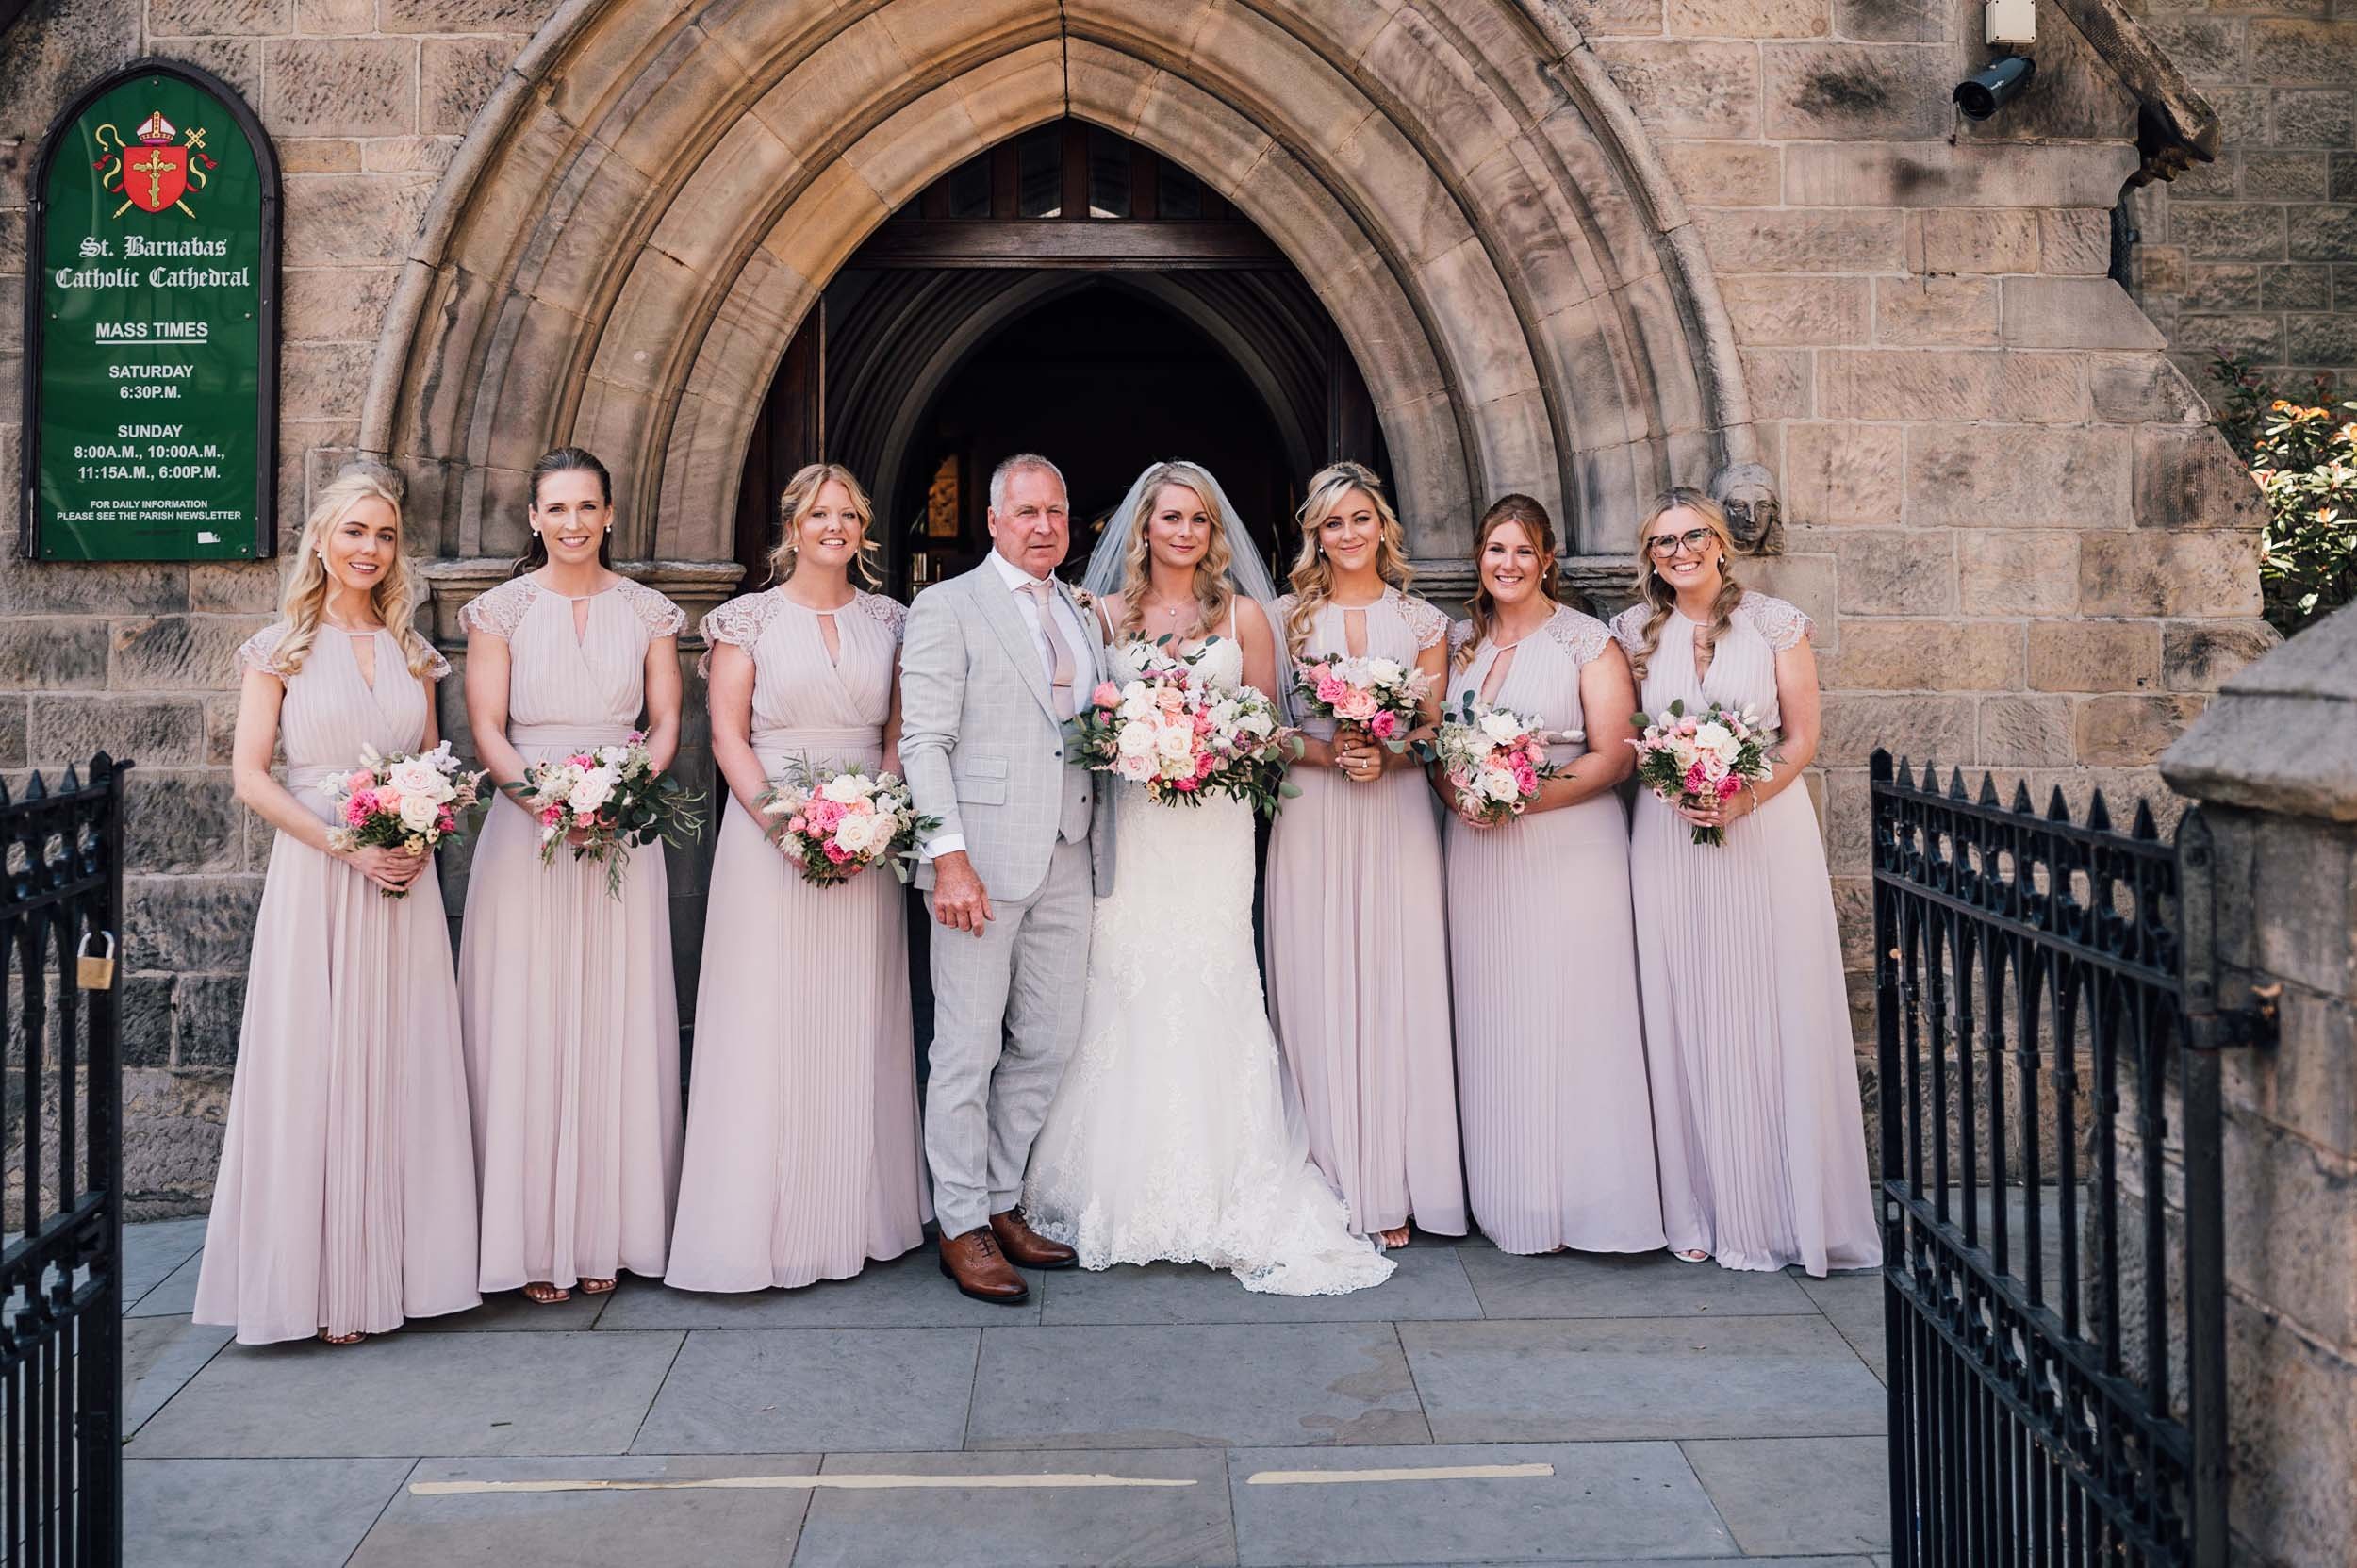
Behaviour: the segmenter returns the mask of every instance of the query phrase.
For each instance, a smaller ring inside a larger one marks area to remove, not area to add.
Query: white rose
[[[1732,732],[1725,725],[1716,722],[1702,724],[1692,739],[1697,750],[1715,757],[1731,759],[1739,748]]]
[[[437,789],[447,793],[449,786],[437,769],[423,758],[407,758],[393,764],[388,772],[387,783],[404,797],[419,796],[433,799]]]
[[[865,792],[866,780],[856,774],[840,774],[828,781],[821,792],[825,799],[837,803],[848,804],[861,799]]]
[[[594,813],[611,798],[617,779],[611,768],[600,767],[585,772],[568,793],[566,802],[576,815],[585,817]]]
[[[1252,736],[1264,739],[1274,732],[1274,719],[1264,711],[1256,710],[1242,716],[1237,724],[1238,730]]]
[[[425,796],[404,794],[399,809],[399,815],[404,826],[414,833],[422,833],[434,825],[439,814],[438,803]]]
[[[838,824],[833,835],[836,842],[845,850],[855,854],[865,854],[874,846],[877,819],[871,816],[861,814],[846,816]]]
[[[1155,749],[1163,758],[1174,760],[1192,756],[1195,747],[1195,738],[1192,723],[1173,723],[1157,732]]]
[[[1123,778],[1133,783],[1144,783],[1154,776],[1155,767],[1150,755],[1126,755],[1119,759],[1115,768]]]
[[[1522,727],[1513,714],[1499,711],[1482,714],[1479,720],[1479,728],[1492,743],[1502,746],[1511,744],[1521,734]]]
[[[1130,721],[1147,718],[1158,711],[1152,691],[1144,682],[1132,681],[1123,687],[1117,712],[1120,718]]]
[[[1404,667],[1396,661],[1383,657],[1374,657],[1366,662],[1366,672],[1372,684],[1379,686],[1393,685],[1404,681],[1406,674]]]
[[[1117,751],[1123,759],[1150,757],[1156,751],[1158,728],[1149,721],[1141,719],[1125,723],[1119,732],[1117,739]]]
[[[1519,787],[1514,775],[1507,769],[1496,767],[1485,767],[1479,772],[1478,781],[1481,793],[1488,799],[1498,801],[1510,801],[1519,796]]]

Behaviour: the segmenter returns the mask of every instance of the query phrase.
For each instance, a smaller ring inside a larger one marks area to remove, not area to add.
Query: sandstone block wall
[[[2201,369],[2220,349],[2270,369],[2287,392],[2305,397],[2314,373],[2327,372],[2344,388],[2357,371],[2357,7],[2345,0],[2131,0],[2130,7],[2219,115],[2223,138],[2217,161],[2138,192],[2129,207],[2138,239],[2132,248],[2133,289],[2167,338],[2171,353],[2206,393],[2216,389]]]

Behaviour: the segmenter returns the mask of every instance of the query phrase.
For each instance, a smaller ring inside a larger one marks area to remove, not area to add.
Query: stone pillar
[[[2357,1534],[2357,608],[2347,609],[2278,648],[2226,683],[2207,711],[2161,759],[2162,774],[2175,790],[2200,801],[2217,839],[2217,918],[2221,1005],[2237,1006],[2255,987],[2281,985],[2281,1042],[2272,1048],[2227,1049],[2223,1057],[2229,1412],[2235,1560],[2294,1568],[2340,1568]]]

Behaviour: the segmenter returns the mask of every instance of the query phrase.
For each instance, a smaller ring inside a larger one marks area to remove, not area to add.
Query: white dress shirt
[[[1094,686],[1096,667],[1088,635],[1068,600],[1061,593],[1050,593],[1048,625],[1043,625],[1039,606],[1027,588],[1030,584],[1052,583],[1052,578],[1033,577],[994,549],[988,557],[1028,629],[1039,657],[1043,673],[1053,667],[1053,658],[1047,636],[1058,635],[1070,652],[1075,683],[1073,700],[1077,708]],[[921,856],[928,861],[966,848],[961,834],[943,834],[917,846]]]

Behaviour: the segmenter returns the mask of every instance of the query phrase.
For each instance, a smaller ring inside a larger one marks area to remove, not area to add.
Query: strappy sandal
[[[617,1289],[618,1281],[618,1278],[594,1279],[585,1279],[578,1280],[577,1287],[583,1295],[594,1296],[611,1293]]]
[[[528,1301],[544,1306],[563,1303],[570,1298],[570,1291],[548,1281],[537,1281],[525,1284],[521,1289]]]
[[[363,1332],[355,1332],[345,1334],[333,1334],[322,1328],[318,1332],[318,1339],[328,1345],[344,1346],[355,1345],[363,1341],[368,1336]]]
[[[1672,1255],[1681,1261],[1691,1263],[1708,1263],[1713,1255],[1706,1250],[1701,1249],[1674,1250]]]

